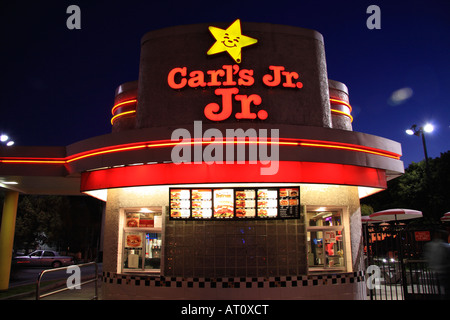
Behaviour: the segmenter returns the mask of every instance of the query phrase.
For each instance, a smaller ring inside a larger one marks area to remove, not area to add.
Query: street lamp
[[[408,135],[412,135],[421,136],[422,140],[425,158],[426,172],[426,180],[425,185],[430,198],[432,191],[433,186],[431,182],[431,178],[429,164],[427,151],[425,137],[425,133],[431,133],[434,129],[433,124],[426,124],[422,127],[418,127],[415,124],[405,131]],[[431,211],[431,218],[434,219],[435,214],[434,201],[433,203],[429,197],[428,199]]]
[[[427,170],[429,169],[428,164],[428,157],[425,138],[425,133],[431,133],[434,129],[433,125],[429,123],[422,127],[419,127],[415,124],[405,131],[408,135],[412,135],[421,136],[422,138],[423,147],[424,151],[425,159]]]
[[[1,134],[0,137],[0,142],[6,145],[6,146],[10,146],[14,145],[14,141],[12,140],[10,140],[9,136],[5,134]]]

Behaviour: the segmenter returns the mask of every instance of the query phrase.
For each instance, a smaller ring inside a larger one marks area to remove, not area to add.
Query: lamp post
[[[412,128],[407,129],[406,132],[408,135],[412,135],[421,136],[423,145],[427,173],[429,176],[429,167],[427,150],[425,138],[425,132],[427,133],[431,133],[434,129],[433,125],[429,124],[424,125],[426,126],[421,127],[417,127],[417,125],[415,124],[410,127]]]
[[[427,191],[428,195],[428,200],[431,211],[430,219],[435,220],[435,205],[433,201],[431,201],[431,195],[433,191],[433,185],[431,182],[431,176],[430,171],[427,151],[425,137],[425,133],[431,133],[434,129],[431,124],[427,124],[422,127],[418,127],[415,124],[405,131],[408,135],[412,135],[421,136],[424,152],[425,158],[426,172],[426,176],[425,187]]]
[[[12,139],[11,141],[9,136],[5,134],[1,134],[0,137],[0,143],[7,145],[5,146],[10,146],[14,145],[14,141]]]

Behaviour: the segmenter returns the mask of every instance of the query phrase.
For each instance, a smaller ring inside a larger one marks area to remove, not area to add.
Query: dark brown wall
[[[273,124],[286,124],[331,127],[331,119],[324,45],[322,36],[316,31],[286,26],[242,22],[242,34],[257,39],[259,43],[242,49],[242,61],[239,65],[240,69],[254,69],[255,84],[247,88],[239,87],[239,94],[258,94],[262,99],[261,106],[254,109],[257,113],[258,108],[266,110],[270,116],[263,122]],[[220,98],[214,94],[215,87],[200,89],[185,88],[178,90],[171,89],[167,83],[167,76],[172,69],[178,67],[187,67],[188,71],[199,70],[203,71],[220,69],[224,65],[235,65],[235,61],[225,52],[210,56],[205,54],[216,41],[207,28],[211,25],[225,29],[232,23],[211,23],[168,28],[147,33],[142,40],[138,93],[137,119],[137,128],[169,126],[182,127],[193,123],[194,120],[201,120],[206,123],[211,122],[203,114],[205,106],[212,102],[220,102]],[[271,65],[284,66],[286,70],[299,73],[303,88],[299,89],[292,89],[281,87],[269,88],[262,83],[262,76],[268,73]],[[235,102],[232,116],[224,122],[235,122],[234,113],[239,111],[237,102]],[[261,122],[261,120],[241,120],[247,122]]]
[[[286,275],[306,274],[307,269],[306,252],[306,238],[303,214],[301,219],[266,221],[216,221],[173,221],[166,218],[165,241],[164,276],[202,277],[262,277]]]

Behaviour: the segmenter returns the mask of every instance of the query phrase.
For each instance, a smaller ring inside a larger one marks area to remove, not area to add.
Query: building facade
[[[364,256],[361,229],[360,198],[385,189],[387,181],[403,173],[400,144],[384,138],[353,131],[348,88],[342,83],[328,79],[323,38],[317,31],[286,26],[236,21],[232,23],[202,24],[173,27],[146,33],[142,39],[138,80],[120,85],[116,90],[111,122],[113,132],[59,148],[16,148],[0,158],[0,174],[18,180],[17,191],[29,193],[54,194],[88,194],[106,202],[103,268],[103,298],[110,299],[365,299]]]

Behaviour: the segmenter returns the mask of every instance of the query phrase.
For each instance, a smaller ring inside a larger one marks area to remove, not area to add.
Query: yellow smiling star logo
[[[230,55],[237,63],[241,63],[241,48],[257,43],[257,39],[242,35],[241,30],[240,20],[238,19],[230,25],[226,30],[211,26],[209,28],[210,31],[216,40],[216,41],[206,54],[211,55],[227,51]]]

